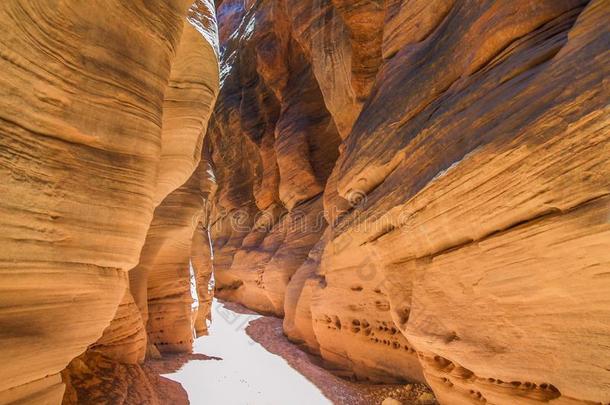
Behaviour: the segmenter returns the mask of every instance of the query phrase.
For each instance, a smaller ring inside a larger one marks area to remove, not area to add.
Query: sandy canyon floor
[[[145,368],[149,374],[159,374],[156,386],[164,400],[179,405],[184,404],[269,405],[292,404],[298,405],[339,404],[381,404],[387,397],[398,400],[403,404],[436,404],[425,386],[418,384],[394,385],[376,385],[352,382],[337,376],[318,365],[319,359],[304,352],[287,340],[282,331],[282,319],[256,314],[236,304],[222,302],[215,300],[212,309],[213,320],[208,335],[195,341],[193,354],[176,356],[147,362]]]

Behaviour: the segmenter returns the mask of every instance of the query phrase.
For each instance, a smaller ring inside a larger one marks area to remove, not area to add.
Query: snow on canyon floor
[[[387,397],[398,399],[404,404],[437,403],[419,400],[430,396],[426,387],[419,384],[397,385],[374,385],[351,382],[336,376],[317,365],[317,359],[300,350],[297,346],[288,341],[282,332],[282,319],[259,315],[233,303],[226,303],[215,300],[212,309],[212,320],[208,335],[195,340],[194,352],[178,370],[169,374],[162,374],[165,378],[178,382],[186,392],[189,402],[194,405],[211,404],[236,405],[265,405],[372,404],[379,404]],[[150,367],[157,368],[153,362]],[[170,359],[163,359],[160,364]]]

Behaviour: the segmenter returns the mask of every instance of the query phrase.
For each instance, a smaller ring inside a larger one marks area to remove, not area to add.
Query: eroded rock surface
[[[61,2],[53,8],[34,0],[6,0],[0,6],[0,213],[0,364],[0,403],[59,403],[64,391],[59,372],[68,386],[64,402],[104,401],[164,403],[140,362],[170,352],[190,352],[193,335],[206,333],[212,294],[282,318],[287,338],[322,357],[324,365],[340,375],[379,382],[428,382],[441,404],[601,404],[610,403],[610,224],[609,35],[610,3],[605,0],[370,0],[241,0],[207,1]],[[213,272],[216,289],[209,288]]]
[[[610,402],[610,333],[607,270],[610,264],[608,209],[610,154],[608,119],[608,30],[603,25],[610,12],[608,3],[600,0],[490,1],[273,1],[245,2],[228,0],[219,5],[222,85],[210,135],[218,184],[212,227],[218,295],[257,310],[284,316],[284,330],[290,339],[319,354],[339,372],[377,381],[426,380],[444,404],[521,403],[585,404]],[[294,231],[296,213],[305,224]]]
[[[110,369],[101,370],[109,379],[114,369],[118,374],[116,379],[123,379],[124,369],[137,380],[147,381],[139,377],[144,374],[139,365],[146,358],[157,358],[164,353],[190,353],[196,327],[198,334],[205,333],[209,316],[212,292],[207,288],[212,268],[207,229],[210,209],[209,201],[215,190],[215,180],[210,167],[209,144],[204,138],[212,106],[215,101],[218,85],[217,50],[213,41],[216,30],[212,3],[196,2],[190,9],[181,44],[176,56],[177,68],[172,67],[172,76],[168,85],[172,90],[166,93],[164,108],[170,108],[169,118],[164,119],[163,139],[182,138],[179,149],[173,148],[164,149],[163,155],[175,171],[173,176],[159,174],[157,192],[164,196],[167,182],[182,183],[181,176],[179,160],[195,165],[194,169],[185,169],[191,176],[179,187],[168,194],[156,208],[140,256],[139,264],[129,271],[129,286],[113,320],[100,339],[88,351],[104,354],[104,360],[111,365]],[[87,378],[79,377],[78,363],[73,362],[64,375],[70,376],[71,388],[80,391],[80,402],[98,394],[99,386],[87,387]],[[209,31],[210,39],[198,31],[203,27]],[[129,382],[126,387],[137,386],[139,382]],[[127,403],[132,403],[136,399],[127,397]],[[184,142],[190,142],[192,147],[185,147]],[[153,394],[148,400],[157,401]],[[84,359],[89,359],[92,355],[86,354]]]
[[[51,6],[41,1],[11,0],[0,4],[0,88],[0,194],[2,252],[0,258],[0,403],[59,403],[64,389],[58,373],[92,344],[92,350],[123,361],[136,362],[144,357],[139,345],[145,341],[144,329],[131,296],[127,292],[129,270],[137,265],[157,201],[187,180],[199,162],[206,127],[218,85],[216,44],[203,34],[206,26],[211,36],[215,31],[213,3],[198,1],[189,17],[198,21],[196,30],[186,19],[191,0],[118,2],[61,2]]]

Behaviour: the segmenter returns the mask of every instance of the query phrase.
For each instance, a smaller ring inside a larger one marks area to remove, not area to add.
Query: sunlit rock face
[[[67,386],[63,404],[83,404],[95,401],[112,404],[122,401],[126,403],[164,403],[149,375],[140,366],[144,359],[156,358],[167,353],[191,353],[194,335],[206,334],[213,292],[207,289],[212,270],[209,242],[207,236],[208,201],[215,189],[214,179],[210,175],[208,144],[204,143],[202,159],[188,181],[183,185],[169,194],[155,210],[153,219],[141,254],[140,263],[129,272],[130,279],[129,286],[110,324],[104,331],[102,337],[81,356],[73,360],[62,375]],[[136,304],[134,297],[145,304],[143,308]],[[193,306],[196,298],[199,306]],[[191,288],[194,281],[197,288]]]
[[[130,396],[132,391],[145,396],[152,404],[158,402],[155,391],[145,387],[149,385],[145,373],[138,368],[145,358],[157,357],[164,353],[191,352],[195,328],[200,335],[206,332],[212,294],[208,289],[208,283],[212,270],[210,245],[207,236],[208,221],[210,210],[209,201],[215,190],[215,180],[210,165],[210,144],[204,139],[211,110],[216,98],[218,86],[218,70],[215,14],[212,2],[197,1],[189,10],[181,41],[176,53],[164,102],[162,132],[163,143],[161,165],[157,179],[157,198],[163,198],[155,210],[137,266],[129,271],[129,285],[112,321],[101,338],[80,358],[73,361],[63,374],[69,387],[63,403],[72,403],[74,394],[78,394],[77,404],[98,396],[107,390],[105,379],[92,381],[86,376],[99,374],[120,380],[133,376],[134,380],[112,391],[112,395],[126,398],[127,404],[137,400]],[[103,367],[96,366],[98,352],[104,356]],[[184,173],[191,176],[184,182]]]
[[[163,403],[140,364],[147,357],[190,350],[194,336],[206,334],[212,294],[282,318],[286,335],[342,375],[375,381],[427,381],[442,404],[545,404],[566,405],[610,403],[610,222],[609,37],[610,3],[605,0],[360,0],[206,0],[62,1],[52,6],[37,0],[6,0],[0,3],[0,316],[0,404],[11,403]],[[217,290],[208,288],[213,271]]]
[[[208,331],[208,321],[211,321],[212,316],[211,311],[212,302],[214,295],[214,289],[211,283],[213,272],[213,265],[211,253],[211,247],[208,229],[200,222],[195,230],[192,241],[191,248],[191,264],[194,272],[198,304],[194,318],[194,329],[197,337],[207,335]]]
[[[193,311],[193,293],[191,287],[193,281],[197,280],[197,298],[202,304],[200,316],[206,318],[211,298],[207,290],[207,282],[212,270],[209,258],[209,243],[201,233],[207,229],[207,202],[214,187],[213,178],[209,178],[209,160],[204,158],[189,180],[182,186],[170,194],[156,210],[138,268],[143,268],[146,274],[147,318],[146,322],[149,341],[149,345],[153,345],[161,352],[190,352],[192,348],[194,324],[197,316]]]
[[[226,0],[218,8],[221,55],[221,90],[209,134],[218,188],[213,209],[211,230],[218,295],[261,311],[284,316],[284,331],[292,340],[321,355],[334,368],[376,381],[427,380],[443,404],[520,403],[586,404],[610,402],[610,307],[609,250],[610,138],[608,127],[608,21],[610,5],[604,0],[482,1],[298,1],[286,0],[250,2]]]
[[[0,4],[0,122],[0,212],[1,253],[0,270],[0,403],[60,403],[64,390],[59,373],[71,360],[88,349],[120,361],[137,362],[143,358],[141,347],[146,335],[137,306],[127,290],[129,279],[127,271],[137,265],[156,206],[168,194],[187,180],[199,163],[206,126],[217,91],[218,74],[213,3],[198,1],[189,13],[192,25],[185,20],[192,1],[59,2],[51,7],[45,1],[9,0]]]

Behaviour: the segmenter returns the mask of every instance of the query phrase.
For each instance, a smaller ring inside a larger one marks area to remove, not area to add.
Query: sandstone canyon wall
[[[206,333],[212,294],[284,318],[284,333],[304,349],[321,356],[326,366],[347,377],[387,382],[426,381],[442,404],[606,404],[610,402],[610,137],[609,127],[610,3],[606,0],[366,0],[206,0],[62,1],[53,6],[37,0],[7,0],[0,4],[0,281],[0,403],[56,403],[163,403],[140,364],[145,358],[190,351],[194,335]],[[214,272],[215,293],[207,286]]]
[[[482,1],[379,0],[355,2],[336,0],[224,0],[217,10],[221,51],[221,91],[208,134],[218,186],[211,221],[217,295],[284,318],[284,333],[308,350],[319,354],[339,373],[377,381],[427,380],[443,404],[590,404],[610,402],[610,230],[609,31],[610,3],[602,0]]]
[[[218,89],[217,37],[214,5],[207,0],[119,1],[56,2],[9,0],[0,4],[0,175],[2,252],[0,258],[0,403],[61,403],[64,388],[59,373],[75,358],[87,349],[124,363],[142,361],[146,349],[145,314],[130,292],[128,271],[138,265],[142,248],[159,242],[166,226],[168,239],[181,249],[177,252],[187,269],[194,229],[203,222],[204,195],[209,187],[202,179],[207,167],[201,158],[207,124]],[[163,275],[168,268],[160,264],[150,277],[149,290],[170,282],[177,292],[185,281],[173,274]],[[173,223],[165,214],[176,205],[184,217]],[[182,313],[165,315],[177,324]],[[147,263],[157,260],[144,253],[141,260]]]

